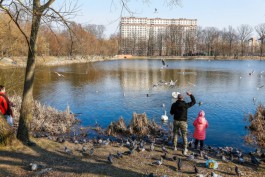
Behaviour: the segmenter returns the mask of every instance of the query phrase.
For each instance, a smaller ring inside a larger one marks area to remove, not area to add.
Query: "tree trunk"
[[[29,141],[29,137],[30,123],[32,119],[33,99],[33,85],[34,81],[35,65],[36,45],[37,36],[40,24],[41,18],[41,13],[37,6],[34,6],[33,9],[34,14],[33,14],[31,31],[30,40],[30,44],[28,52],[28,57],[25,76],[24,87],[22,101],[20,114],[19,125],[17,133],[17,138],[24,143],[26,143]]]

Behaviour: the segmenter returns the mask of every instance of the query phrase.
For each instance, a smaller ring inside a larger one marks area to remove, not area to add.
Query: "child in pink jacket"
[[[206,137],[206,128],[208,128],[208,122],[204,116],[205,116],[205,113],[202,109],[198,114],[198,116],[194,122],[193,123],[193,124],[195,128],[193,136],[194,136],[195,140],[195,148],[196,150],[199,142],[200,142],[200,150],[203,150],[204,142],[204,141]]]

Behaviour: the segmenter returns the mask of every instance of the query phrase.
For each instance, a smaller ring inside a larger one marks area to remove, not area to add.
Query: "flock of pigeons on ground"
[[[189,155],[184,156],[182,150],[182,154],[172,150],[172,140],[168,138],[168,134],[160,132],[162,133],[155,138],[150,136],[146,136],[142,138],[135,136],[127,137],[120,139],[111,140],[108,138],[103,139],[99,137],[95,138],[92,140],[88,140],[85,138],[79,138],[81,139],[73,138],[69,139],[68,141],[75,144],[82,144],[82,148],[73,150],[66,146],[64,148],[61,152],[70,156],[74,156],[74,150],[80,153],[86,157],[93,157],[97,148],[115,145],[119,145],[119,147],[125,147],[128,149],[123,152],[119,151],[113,152],[106,156],[106,163],[113,164],[117,161],[121,159],[125,156],[132,158],[134,154],[140,154],[144,152],[148,153],[157,152],[161,155],[159,155],[154,158],[158,160],[153,161],[151,165],[155,165],[159,167],[163,165],[165,161],[169,161],[176,162],[176,172],[186,174],[183,170],[187,166],[191,164],[186,161],[192,162],[194,171],[193,172],[196,177],[204,177],[209,176],[209,173],[203,174],[205,173],[202,166],[197,166],[198,161],[204,163],[208,160],[215,160],[219,163],[229,163],[228,166],[230,166],[230,173],[239,176],[244,176],[244,172],[240,170],[237,164],[244,165],[258,166],[265,161],[265,155],[262,151],[257,149],[255,152],[251,152],[247,154],[244,153],[238,149],[230,147],[214,147],[208,146],[202,151],[194,149],[194,141],[192,140],[188,142],[190,153],[189,151]],[[30,166],[32,171],[36,171],[41,169],[42,167],[35,163],[31,163]],[[63,137],[51,138],[50,136],[46,136],[50,139],[52,139],[60,143],[63,143],[67,140]],[[211,177],[221,177],[221,174],[217,174],[217,172],[212,169],[210,173]],[[154,173],[151,173],[146,176],[149,177],[155,177]],[[49,168],[43,169],[47,171],[52,170]],[[92,142],[92,147],[87,145]]]

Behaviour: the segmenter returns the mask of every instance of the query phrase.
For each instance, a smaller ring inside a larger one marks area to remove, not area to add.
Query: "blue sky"
[[[242,24],[248,24],[253,27],[257,25],[265,22],[265,0],[194,0],[182,0],[181,7],[168,7],[163,0],[149,0],[149,3],[143,3],[144,0],[129,0],[128,7],[135,12],[134,17],[144,17],[153,18],[157,17],[164,18],[186,18],[197,19],[198,26],[207,27],[215,27],[222,29],[230,25],[236,28],[238,26]],[[119,0],[78,0],[79,8],[78,15],[72,20],[82,24],[90,24],[105,25],[106,29],[106,37],[118,31],[119,19],[121,12],[121,5]],[[125,10],[122,15],[125,16],[130,16]],[[157,8],[158,13],[154,13],[154,8]]]

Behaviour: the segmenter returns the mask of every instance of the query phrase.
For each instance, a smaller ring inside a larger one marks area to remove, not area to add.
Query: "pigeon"
[[[192,138],[192,140],[188,142],[188,147],[191,148],[194,142],[193,143],[194,140]]]
[[[122,158],[123,156],[121,152],[117,151],[117,156],[118,158]]]
[[[164,155],[161,155],[162,158],[165,159],[167,158],[167,153],[165,151]]]
[[[196,165],[194,165],[194,170],[195,174],[198,174],[199,172],[198,167],[197,169]]]
[[[154,148],[154,143],[151,143],[150,148],[151,151],[154,151],[155,147]]]
[[[151,173],[150,174],[145,177],[154,177],[154,175],[155,174]]]
[[[222,177],[222,176],[217,174],[213,172],[211,172],[211,177]]]
[[[88,148],[85,146],[84,147],[83,145],[82,150],[83,153],[87,151]]]
[[[157,9],[156,7],[154,13],[158,13]]]
[[[108,158],[107,158],[109,163],[111,163],[112,165],[113,161],[113,155],[111,154],[109,154]]]
[[[160,160],[157,160],[156,163],[157,165],[161,166],[163,162],[163,158],[161,156]]]
[[[228,163],[229,161],[223,154],[222,156],[222,160],[223,162]]]
[[[35,171],[38,170],[38,164],[34,163],[30,163],[31,169],[31,171]]]
[[[258,165],[262,162],[259,161],[261,160],[259,159],[252,154],[251,155],[251,162],[256,165]]]
[[[64,143],[65,141],[64,137],[57,137],[56,141],[60,143]]]
[[[193,152],[192,154],[191,154],[187,157],[187,161],[188,159],[190,161],[195,159]]]
[[[181,171],[182,165],[182,161],[180,157],[178,160],[177,167],[178,165],[178,170]]]
[[[89,152],[89,154],[91,157],[94,153],[94,148],[92,147]]]
[[[162,147],[162,151],[164,152],[168,152],[164,145]]]
[[[65,146],[64,150],[65,152],[66,153],[70,155],[73,154],[72,150],[68,148]]]
[[[235,171],[237,176],[240,176],[241,173],[237,165],[235,167]]]

